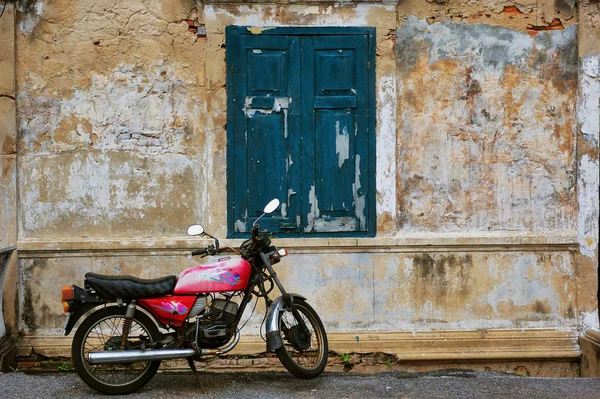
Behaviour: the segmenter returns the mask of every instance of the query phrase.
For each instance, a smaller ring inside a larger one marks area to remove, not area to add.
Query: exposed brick
[[[505,6],[503,10],[504,15],[505,14],[512,15],[522,15],[524,14],[518,7],[514,6]]]

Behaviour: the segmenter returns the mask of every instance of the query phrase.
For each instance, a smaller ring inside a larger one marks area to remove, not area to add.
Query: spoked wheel
[[[308,332],[303,331],[291,311],[285,311],[280,313],[279,318],[279,328],[283,342],[283,346],[277,349],[276,353],[281,362],[287,370],[298,378],[307,379],[314,378],[321,374],[325,367],[327,362],[328,352],[328,346],[327,339],[324,327],[319,317],[313,308],[304,301],[298,298],[294,298],[294,303],[308,330]]]
[[[88,352],[119,350],[136,350],[148,348],[152,342],[160,341],[160,333],[155,323],[146,315],[138,311],[133,318],[129,333],[123,346],[122,335],[123,327],[125,320],[126,307],[110,307],[94,313],[84,320],[75,333],[72,345],[72,357],[75,369],[82,380],[93,389],[106,394],[124,394],[132,392],[143,386],[153,377],[160,365],[161,361],[150,361],[121,364],[112,364],[92,365],[88,363]]]

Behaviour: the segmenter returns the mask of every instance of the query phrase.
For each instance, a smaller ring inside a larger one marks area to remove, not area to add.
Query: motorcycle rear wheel
[[[310,333],[309,337],[303,335],[299,328],[298,323],[291,311],[284,311],[279,314],[279,329],[283,345],[275,351],[280,361],[287,370],[295,376],[302,379],[311,379],[320,375],[323,371],[327,363],[328,355],[328,345],[326,333],[323,325],[316,311],[302,299],[294,298],[294,303],[299,313],[307,327]]]
[[[150,361],[119,364],[92,365],[88,363],[87,354],[91,351],[120,350],[123,323],[125,319],[126,307],[108,307],[92,314],[84,320],[75,333],[72,345],[72,358],[75,369],[82,380],[90,387],[104,394],[125,394],[130,393],[142,387],[153,377],[160,365],[161,361]],[[160,340],[160,333],[155,323],[143,313],[139,311],[134,314],[132,326],[126,340],[126,348],[139,349]]]

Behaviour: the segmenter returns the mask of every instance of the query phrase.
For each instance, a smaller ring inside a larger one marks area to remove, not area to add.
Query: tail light
[[[71,284],[71,286],[63,286],[61,289],[61,298],[64,312],[67,313],[70,311],[70,306],[68,302],[69,301],[73,300],[75,295],[74,292],[74,288]]]

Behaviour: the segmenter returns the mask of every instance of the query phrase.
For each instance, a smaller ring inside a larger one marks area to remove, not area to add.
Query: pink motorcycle
[[[61,288],[64,311],[70,313],[65,329],[65,335],[69,335],[78,319],[89,313],[76,330],[72,344],[72,359],[77,373],[86,384],[100,392],[108,394],[123,394],[133,392],[144,385],[154,376],[162,360],[186,359],[204,391],[193,361],[224,354],[232,350],[239,343],[242,314],[254,297],[264,299],[266,306],[266,350],[275,352],[284,367],[297,377],[309,380],[321,374],[327,364],[328,346],[325,329],[319,317],[303,296],[286,292],[272,266],[288,253],[272,245],[268,232],[259,232],[259,220],[265,215],[273,212],[279,205],[279,200],[275,199],[265,207],[264,212],[253,225],[251,238],[242,243],[240,248],[220,247],[216,238],[206,233],[201,225],[190,226],[187,233],[192,236],[204,235],[213,239],[215,243],[202,250],[193,251],[192,255],[215,255],[225,250],[235,253],[238,257],[222,257],[212,264],[196,266],[183,271],[178,277],[170,276],[149,280],[128,276],[109,276],[86,273],[83,288],[74,285]],[[274,300],[268,297],[276,285],[282,295]]]

